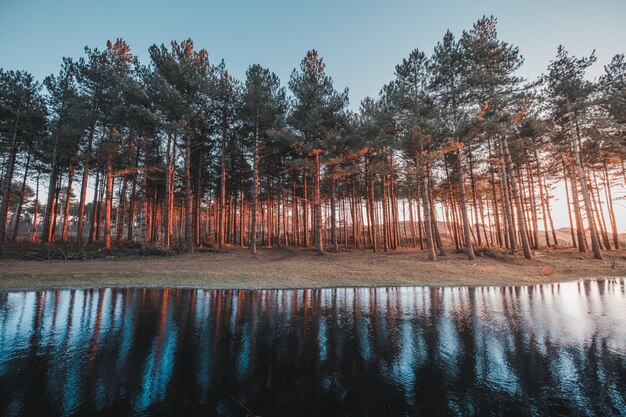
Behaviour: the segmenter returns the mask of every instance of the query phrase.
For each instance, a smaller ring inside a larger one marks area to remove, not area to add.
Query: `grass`
[[[429,262],[424,252],[410,249],[376,253],[361,250],[343,251],[321,255],[312,250],[294,249],[260,249],[258,255],[252,255],[247,249],[230,248],[220,252],[203,252],[162,257],[142,257],[135,255],[103,259],[64,261],[60,260],[22,260],[6,259],[0,260],[0,290],[16,290],[74,288],[125,287],[187,287],[225,289],[314,288],[341,287],[410,286],[498,286],[559,282],[583,278],[626,276],[626,250],[606,252],[604,260],[597,260],[571,249],[543,250],[531,261],[515,256],[486,250],[478,251],[479,258],[469,262],[463,253],[450,253],[436,262]]]

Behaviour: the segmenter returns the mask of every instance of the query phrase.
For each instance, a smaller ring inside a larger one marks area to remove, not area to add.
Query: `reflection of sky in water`
[[[103,415],[136,414],[169,415],[176,411],[209,416],[217,410],[224,415],[238,415],[242,410],[230,397],[242,399],[261,415],[276,415],[295,406],[303,416],[336,410],[336,415],[358,414],[361,406],[391,415],[447,413],[476,415],[487,407],[525,405],[529,415],[560,413],[626,415],[625,396],[626,325],[624,280],[614,280],[507,288],[402,288],[251,291],[120,289],[0,293],[0,415],[38,414],[67,415],[100,411]]]
[[[211,358],[210,343],[212,336],[209,326],[211,299],[209,292],[202,290],[198,290],[198,294],[195,305],[194,328],[194,341],[197,347],[199,354],[199,358],[196,376],[200,394],[200,401],[204,403],[210,387],[210,364]]]
[[[402,341],[400,351],[392,366],[391,373],[396,383],[402,386],[404,390],[404,394],[409,404],[414,404],[413,392],[416,377],[415,370],[416,361],[420,359],[415,354],[415,339],[413,336],[413,327],[408,321],[404,321],[402,325]]]
[[[320,360],[322,362],[326,361],[327,357],[327,336],[326,319],[322,316],[320,319],[320,326],[318,340],[318,345]]]
[[[174,369],[174,353],[176,349],[177,333],[177,328],[171,317],[172,311],[167,302],[167,297],[164,298],[161,312],[166,316],[160,318],[164,321],[152,342],[150,353],[144,365],[143,374],[141,380],[141,389],[134,402],[133,407],[133,411],[140,414],[146,410],[153,404],[164,400],[168,385]]]

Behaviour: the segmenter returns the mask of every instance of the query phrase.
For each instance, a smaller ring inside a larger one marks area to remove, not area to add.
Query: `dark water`
[[[626,416],[626,300],[624,279],[527,287],[491,288],[444,288],[335,289],[283,291],[231,291],[159,289],[113,289],[0,293],[0,416],[104,415],[108,416],[151,415],[246,416],[244,407],[261,416],[569,415]]]

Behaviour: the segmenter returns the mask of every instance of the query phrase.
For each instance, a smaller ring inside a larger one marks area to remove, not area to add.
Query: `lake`
[[[626,416],[626,296],[624,279],[601,280],[518,287],[440,288],[355,288],[294,290],[110,289],[64,290],[0,293],[0,416],[138,415],[143,416],[342,416],[501,415]]]

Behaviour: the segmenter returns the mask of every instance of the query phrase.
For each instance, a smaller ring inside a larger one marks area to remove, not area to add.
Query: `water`
[[[0,293],[0,416],[99,415],[103,416],[152,415],[244,416],[249,412],[262,416],[562,415],[626,416],[626,296],[624,279],[523,287],[491,288],[402,288],[238,291],[163,289],[113,289]]]

